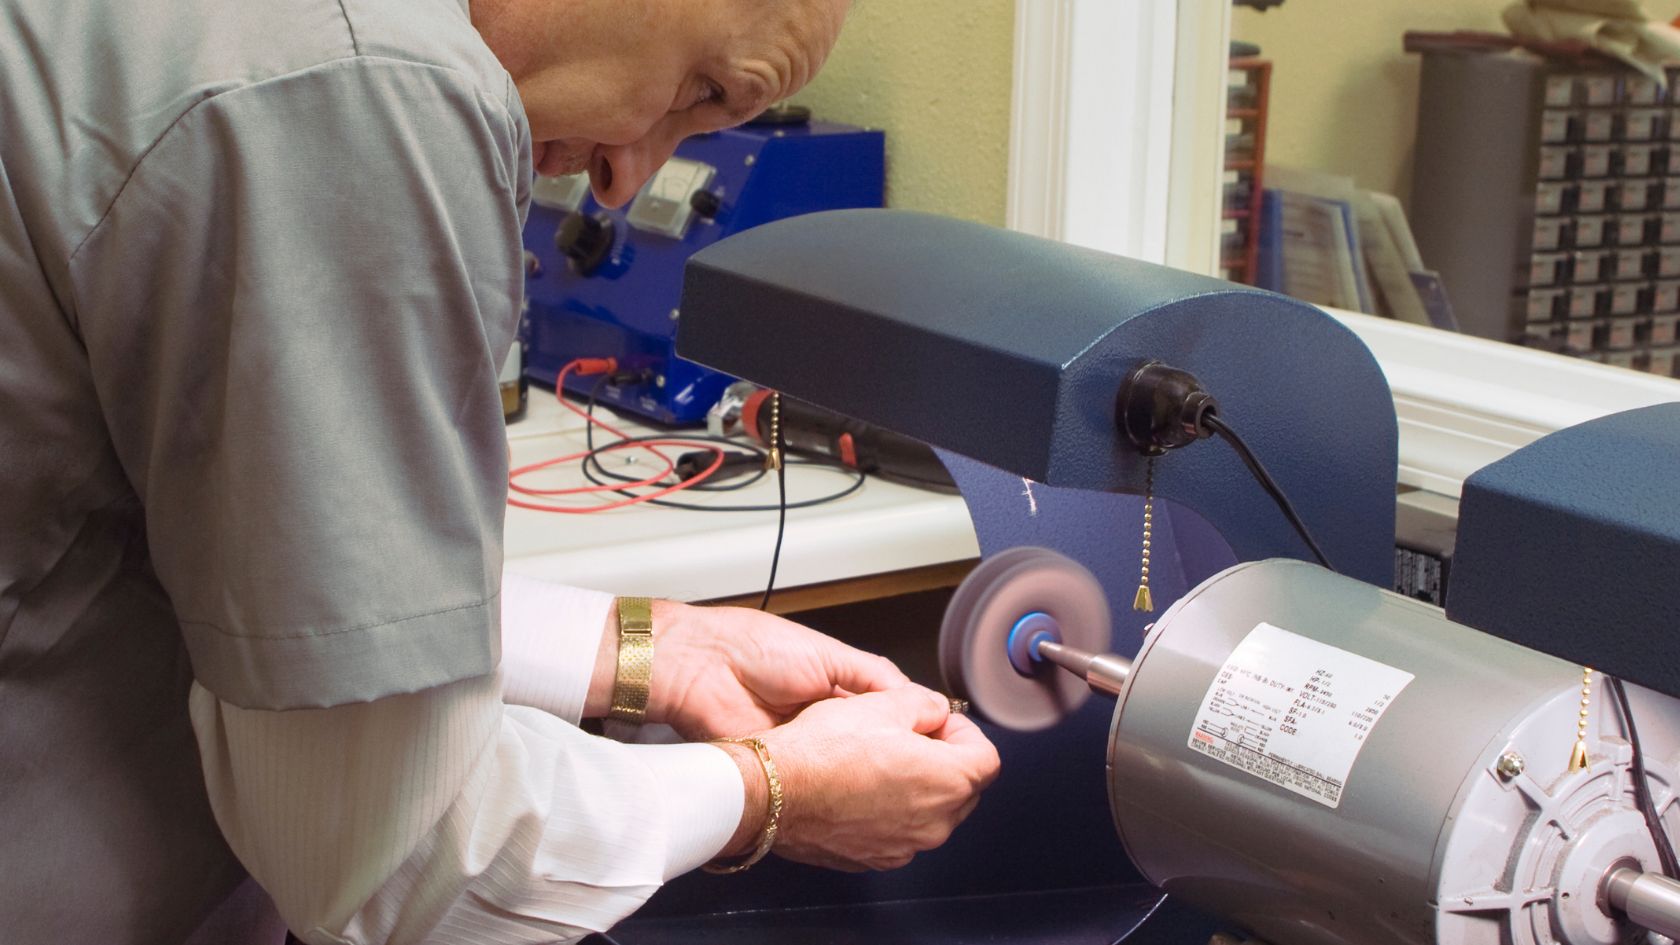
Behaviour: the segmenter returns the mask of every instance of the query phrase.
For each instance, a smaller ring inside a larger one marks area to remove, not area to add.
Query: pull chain
[[[1586,738],[1593,670],[1589,667],[1583,667],[1580,706],[1577,721],[1577,734],[1568,768],[1571,772],[1581,770],[1588,766],[1588,748]]]
[[[1153,484],[1154,457],[1150,457],[1146,464],[1146,476],[1145,499],[1143,510],[1143,527],[1140,581],[1133,603],[1134,611],[1150,612],[1154,610],[1149,584],[1152,526]]]
[[[781,395],[778,391],[771,394],[770,403],[771,413],[768,450],[765,461],[765,468],[772,471],[780,469],[782,465],[780,419]]]

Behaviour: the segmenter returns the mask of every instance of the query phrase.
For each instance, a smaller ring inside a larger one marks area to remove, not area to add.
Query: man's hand
[[[978,803],[980,791],[995,778],[1000,765],[996,750],[969,718],[949,713],[947,698],[915,684],[898,688],[816,703],[783,726],[759,734],[775,760],[783,785],[785,804],[775,852],[789,859],[847,871],[899,868],[917,853],[939,846]],[[762,827],[763,794],[749,778],[748,814],[736,839],[745,846],[730,853],[748,852]],[[749,754],[739,761],[749,776],[758,762]]]
[[[666,601],[654,602],[655,658],[647,720],[668,724],[690,740],[758,733],[777,763],[786,801],[775,851],[788,859],[849,871],[897,868],[919,852],[939,846],[978,803],[979,794],[998,774],[997,750],[969,718],[949,713],[948,698],[909,681],[891,662],[776,616],[745,608],[697,607]],[[726,743],[742,774],[747,794],[740,824],[724,856],[749,854],[763,830],[767,790],[763,768],[750,748]],[[596,714],[604,714],[616,656],[616,633],[604,636],[589,697]]]
[[[695,740],[742,735],[781,725],[812,703],[838,695],[872,692],[904,686],[909,680],[889,660],[848,646],[830,637],[771,614],[743,608],[699,607],[659,600],[654,607],[654,663],[648,719],[670,725],[686,738]]]

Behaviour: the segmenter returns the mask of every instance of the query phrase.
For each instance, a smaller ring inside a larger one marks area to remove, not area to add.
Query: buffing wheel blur
[[[1039,611],[1053,620],[1063,643],[1092,652],[1106,651],[1110,643],[1111,623],[1107,596],[1097,579],[1078,562],[1045,547],[1014,547],[984,560],[960,585],[946,610],[940,634],[940,664],[949,691],[969,700],[983,718],[1007,728],[1031,732],[1050,727],[1083,704],[1091,692],[1084,681],[1042,661],[1031,677],[1019,674],[1009,659],[1009,633],[1023,617]]]

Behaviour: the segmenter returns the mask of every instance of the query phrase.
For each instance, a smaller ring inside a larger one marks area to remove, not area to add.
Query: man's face
[[[610,40],[587,49],[567,48],[559,64],[535,71],[517,81],[535,142],[533,157],[539,174],[555,176],[588,170],[596,199],[609,208],[626,204],[687,136],[735,126],[802,87],[817,71],[837,38],[849,0],[670,0],[649,4],[627,3],[614,5],[620,21],[609,25]]]

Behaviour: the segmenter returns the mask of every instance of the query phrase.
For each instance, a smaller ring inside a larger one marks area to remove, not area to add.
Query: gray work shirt
[[[368,700],[492,672],[497,660],[505,452],[495,373],[513,335],[521,290],[520,231],[530,169],[529,131],[510,80],[470,25],[465,0],[129,0],[0,0],[0,939],[8,944],[179,945],[243,877],[211,818],[185,704],[191,678],[236,706],[281,709]]]

